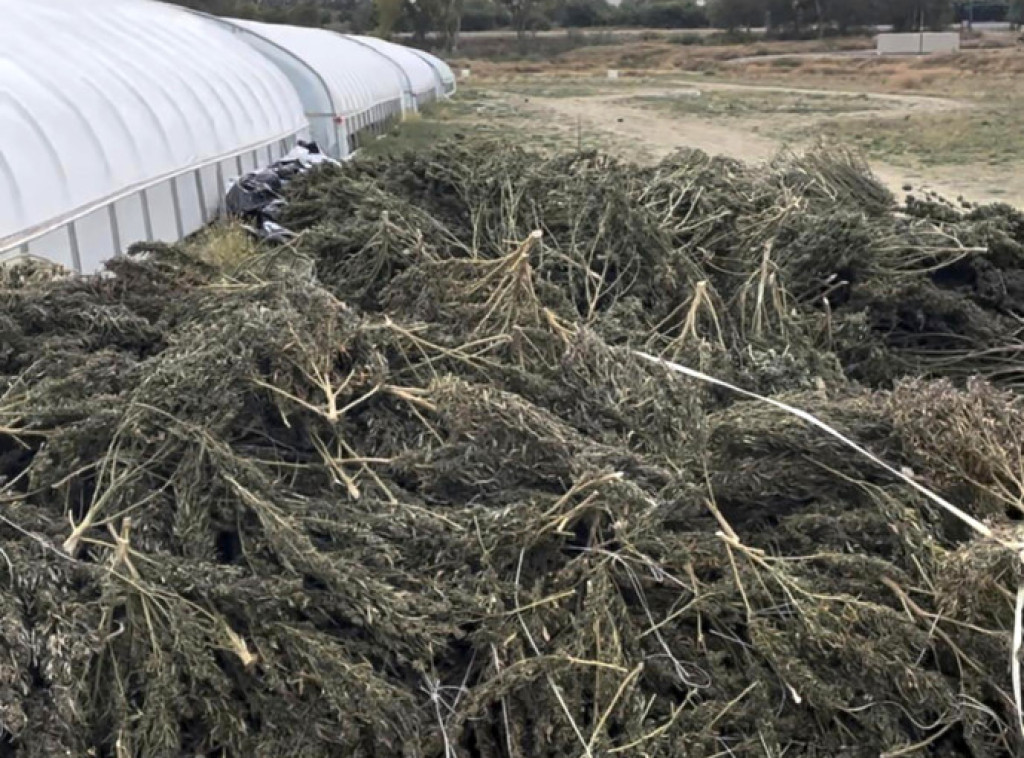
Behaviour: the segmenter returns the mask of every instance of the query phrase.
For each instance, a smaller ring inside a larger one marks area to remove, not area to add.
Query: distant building
[[[618,7],[622,4],[623,0],[607,0],[608,4],[613,7]],[[707,3],[707,0],[695,0],[694,4],[698,7],[706,7]]]

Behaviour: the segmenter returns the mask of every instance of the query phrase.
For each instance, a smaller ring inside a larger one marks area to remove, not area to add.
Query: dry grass
[[[888,85],[896,89],[905,90],[926,90],[948,79],[944,70],[921,71],[917,70],[907,70],[891,75],[887,80]]]
[[[471,69],[473,80],[482,84],[507,83],[528,76],[532,80],[553,79],[563,86],[567,77],[603,76],[607,69],[618,69],[625,82],[683,72],[733,81],[830,88],[838,90],[869,89],[875,91],[931,93],[975,99],[990,92],[1004,98],[1007,93],[1024,95],[1024,48],[968,49],[956,54],[921,57],[825,56],[830,53],[871,49],[871,39],[861,38],[804,42],[763,42],[747,45],[679,45],[664,41],[641,41],[583,47],[541,61],[533,60],[502,62],[474,59],[455,60],[454,66]]]
[[[768,127],[776,121],[782,127],[785,117],[801,117],[812,116],[818,118],[847,113],[860,113],[868,110],[881,111],[896,105],[890,101],[873,100],[866,96],[838,93],[834,95],[814,92],[784,92],[768,90],[697,90],[695,96],[686,90],[665,92],[660,94],[644,94],[622,101],[643,107],[656,109],[664,113],[682,116],[694,115],[735,118],[769,118]]]
[[[955,54],[915,57],[780,58],[731,64],[722,73],[745,80],[811,84],[834,87],[869,87],[876,90],[905,91],[920,91],[971,97],[987,91],[1021,92],[1024,72],[1024,52],[1013,49],[969,50]]]
[[[237,222],[214,225],[198,234],[189,244],[189,251],[201,260],[218,268],[227,271],[235,269],[258,252],[257,246],[250,234]]]
[[[456,99],[434,107],[417,117],[398,124],[386,136],[371,143],[360,151],[363,156],[400,155],[408,151],[422,151],[445,139],[466,137],[471,135],[528,143],[535,151],[564,150],[579,147],[586,149],[609,148],[609,143],[605,136],[589,130],[578,134],[576,124],[567,122],[554,123],[541,118],[527,107],[530,96],[569,97],[568,90],[559,87],[553,77],[527,83],[521,78],[504,77],[490,80],[486,86],[478,86],[476,79],[462,85]],[[585,95],[597,93],[596,85],[582,85],[572,88],[572,94]],[[518,89],[523,95],[518,99],[510,94]],[[497,92],[490,88],[501,85],[502,91]]]
[[[704,45],[683,45],[661,40],[634,41],[582,47],[542,60],[495,61],[478,58],[459,58],[452,63],[459,68],[471,68],[475,74],[485,77],[515,74],[542,74],[560,72],[590,73],[603,71],[609,68],[638,71],[699,71],[717,67],[723,62],[740,57],[835,52],[868,48],[872,45],[870,39],[864,36],[838,39],[784,42],[766,41],[752,44]]]
[[[1020,105],[1011,104],[1006,106],[995,105],[950,112],[914,115],[898,119],[877,118],[865,119],[835,120],[814,127],[814,133],[858,148],[871,157],[899,165],[924,166],[947,165],[969,166],[973,168],[1006,166],[1008,170],[1024,157],[1024,136],[1019,127],[1023,116]]]

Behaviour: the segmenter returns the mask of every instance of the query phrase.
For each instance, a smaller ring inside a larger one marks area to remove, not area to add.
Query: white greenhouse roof
[[[147,0],[0,0],[0,253],[50,229],[69,225],[73,246],[76,230],[68,223],[134,192],[212,163],[283,142],[306,130],[307,123],[298,95],[281,71],[219,24],[179,8]],[[189,231],[179,218],[178,232]]]
[[[444,93],[449,94],[453,93],[456,88],[456,79],[452,70],[448,64],[441,59],[427,52],[413,48],[408,48],[415,54],[427,62],[435,71],[439,77],[443,86]]]
[[[334,106],[334,114],[348,118],[364,113],[384,104],[402,101],[404,88],[401,72],[394,63],[373,49],[339,34],[324,30],[231,19],[230,22],[266,40],[300,60],[313,70],[328,87]]]
[[[411,49],[374,37],[349,35],[353,39],[373,48],[383,55],[395,62],[406,74],[411,94],[415,97],[420,98],[429,93],[435,93],[444,90],[439,87],[438,74],[431,64]]]

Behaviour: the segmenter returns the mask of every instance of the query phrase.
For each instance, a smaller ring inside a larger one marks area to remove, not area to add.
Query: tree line
[[[1024,0],[787,0],[626,0],[615,6],[604,0],[171,0],[179,4],[217,15],[307,26],[321,26],[358,33],[374,33],[387,38],[402,31],[422,40],[429,34],[436,35],[447,50],[454,46],[461,31],[484,31],[511,27],[522,37],[534,31],[558,28],[630,27],[673,29],[712,27],[733,31],[766,28],[768,35],[800,37],[844,33],[884,24],[900,31],[943,28],[953,21],[966,19],[1024,21]]]
[[[313,0],[303,0],[299,2],[267,2],[267,0],[169,0],[174,4],[218,16],[310,27],[320,27],[330,25],[336,18],[337,3]]]
[[[954,19],[954,4],[948,0],[715,0],[709,6],[709,17],[713,25],[728,29],[763,26],[768,29],[789,27],[798,32],[803,27],[813,26],[822,35],[831,27],[842,32],[853,28],[877,25],[890,25],[898,31],[922,28],[943,28]]]

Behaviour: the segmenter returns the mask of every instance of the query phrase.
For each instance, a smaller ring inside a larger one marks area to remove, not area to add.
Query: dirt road
[[[655,160],[683,146],[754,162],[766,160],[781,149],[803,147],[782,135],[790,128],[806,128],[833,119],[899,118],[972,107],[969,103],[942,97],[865,92],[850,92],[786,87],[702,82],[696,85],[683,83],[673,87],[639,88],[623,92],[564,97],[531,97],[525,107],[556,121],[578,123],[583,130],[606,134],[620,151],[638,160]],[[963,197],[978,202],[1002,201],[1024,206],[1024,176],[994,166],[942,166],[915,169],[872,160],[874,173],[898,195],[906,184],[918,191],[931,189],[949,198]],[[865,107],[836,113],[765,113],[751,117],[731,118],[674,112],[668,113],[639,104],[638,99],[698,96],[709,91],[776,93],[858,99]]]

